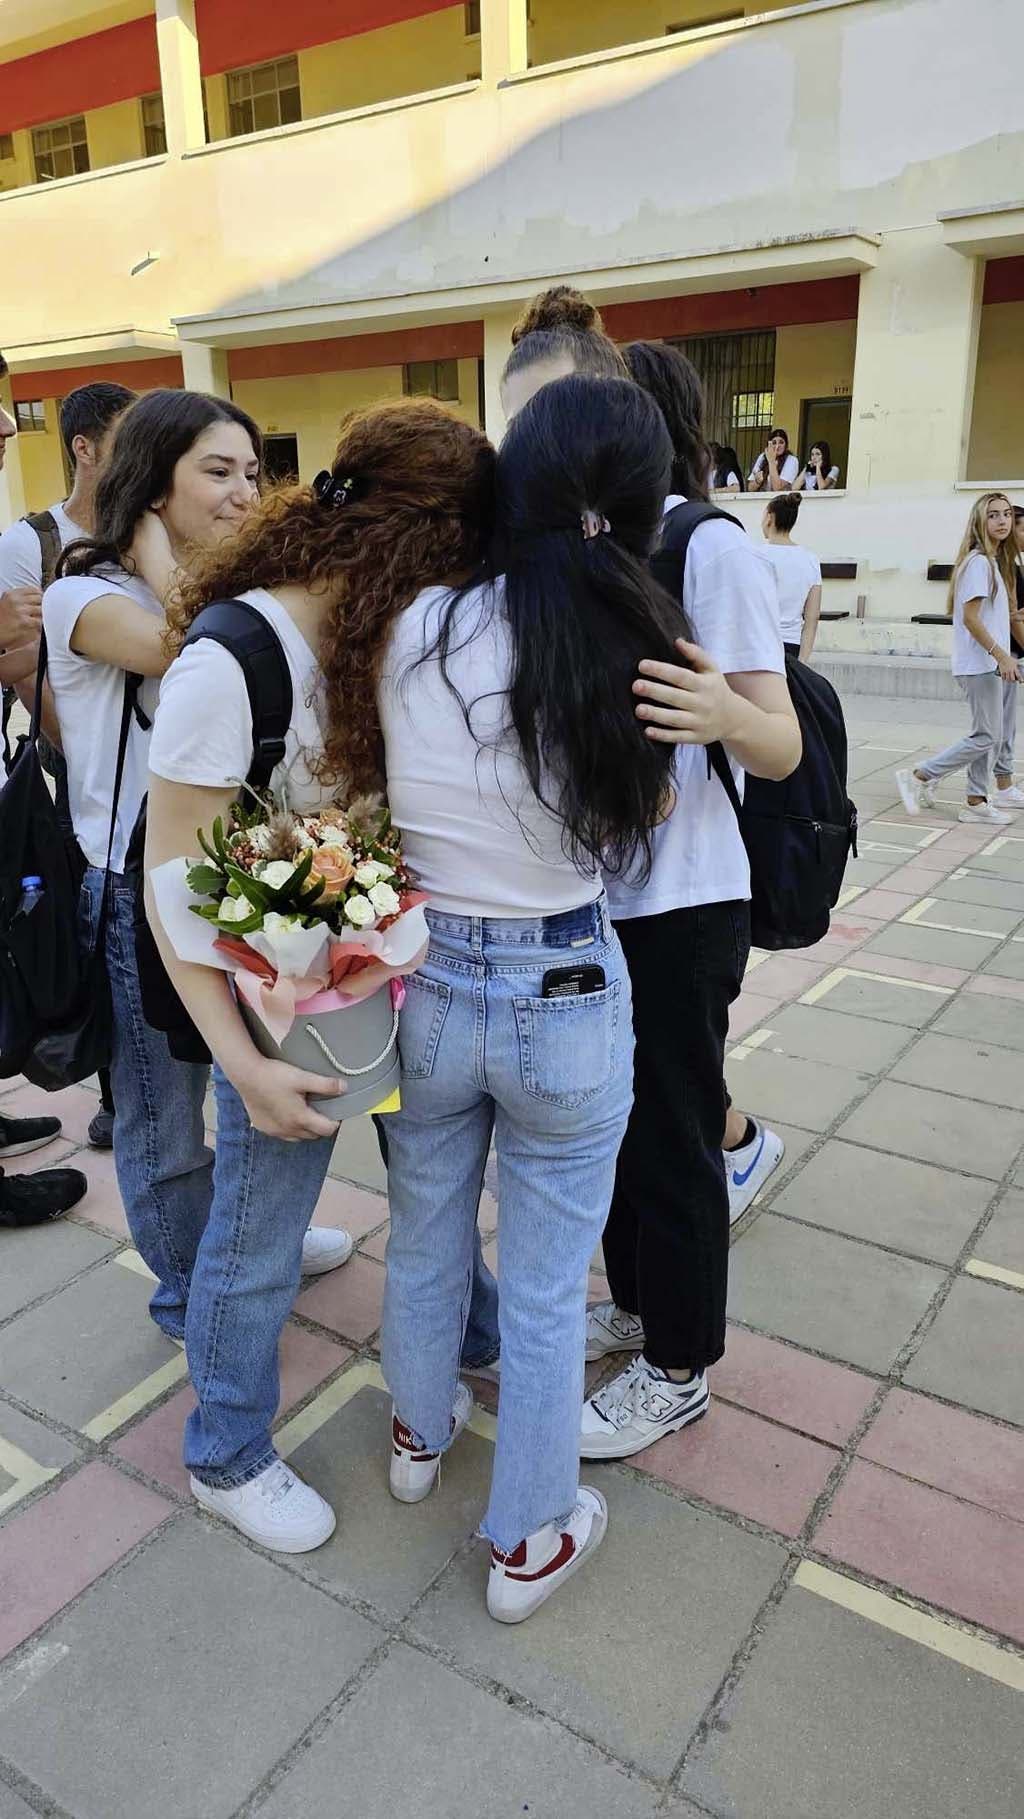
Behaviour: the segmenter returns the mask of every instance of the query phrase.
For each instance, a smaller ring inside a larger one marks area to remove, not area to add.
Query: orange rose
[[[324,886],[320,901],[330,902],[336,900],[354,877],[354,867],[341,848],[325,846],[314,851],[310,882],[322,881]]]

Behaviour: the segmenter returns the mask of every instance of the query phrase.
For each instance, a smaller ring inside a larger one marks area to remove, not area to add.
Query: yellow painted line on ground
[[[1024,844],[1024,836],[996,836],[987,846],[983,848],[978,856],[991,856],[995,854],[1008,844]]]
[[[768,1041],[774,1032],[766,1027],[750,1033],[735,1047],[729,1051],[729,1062],[744,1060]]]
[[[874,841],[858,837],[858,852],[860,856],[872,851],[887,852],[908,855],[912,855],[922,850],[917,846],[906,846],[891,842]]]
[[[184,1354],[179,1354],[137,1384],[107,1408],[91,1419],[81,1430],[85,1436],[95,1441],[101,1441],[153,1401],[166,1390],[188,1377],[188,1366]]]
[[[370,1360],[353,1366],[282,1427],[275,1435],[275,1445],[280,1456],[288,1457],[310,1438],[364,1388],[373,1388],[386,1393],[387,1387],[379,1366]],[[467,1426],[478,1435],[494,1445],[497,1429],[496,1418],[484,1409],[477,1406]]]
[[[841,910],[865,893],[867,887],[855,886],[849,886],[842,890],[835,906],[836,910]]]
[[[154,1281],[158,1279],[134,1248],[129,1247],[116,1255],[115,1260],[120,1266],[149,1280]]]
[[[805,1560],[798,1568],[793,1583],[883,1627],[1015,1690],[1024,1692],[1024,1659],[956,1627],[952,1622],[926,1613],[843,1575]]]
[[[479,1406],[475,1406],[473,1414],[468,1424],[468,1429],[491,1444],[495,1444],[497,1435],[497,1417]]]
[[[838,967],[811,986],[796,1002],[810,1006],[817,1003],[845,979],[854,978],[923,991],[937,995],[951,995],[952,989],[930,983],[877,973],[854,968]]]
[[[1011,1287],[1020,1290],[1024,1290],[1024,1273],[988,1263],[979,1258],[970,1258],[964,1266],[965,1272],[977,1277]]]
[[[15,1481],[5,1490],[0,1492],[0,1514],[4,1513],[32,1491],[56,1476],[58,1468],[45,1467],[13,1443],[0,1436],[0,1471]]]
[[[750,953],[745,971],[745,975],[754,970],[773,956],[769,951],[753,948]]]
[[[932,919],[925,919],[925,912],[935,906],[940,900],[926,896],[896,919],[900,922],[937,930],[1000,940],[1005,940],[1005,934],[1001,931],[970,928]]]

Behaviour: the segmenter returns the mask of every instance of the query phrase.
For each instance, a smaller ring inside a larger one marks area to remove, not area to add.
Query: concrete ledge
[[[816,648],[812,666],[829,680],[842,696],[853,693],[908,699],[952,701],[960,699],[960,691],[950,670],[948,659],[927,656],[883,655],[820,650]]]

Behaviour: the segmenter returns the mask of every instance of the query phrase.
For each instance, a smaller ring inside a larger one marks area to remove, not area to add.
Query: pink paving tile
[[[743,991],[729,1011],[729,1039],[734,1042],[768,1020],[780,1007],[782,1000],[749,992]]]
[[[964,849],[950,846],[945,838],[915,853],[912,862],[916,869],[926,872],[933,877],[946,875],[962,863],[964,855]]]
[[[384,1284],[384,1268],[377,1262],[357,1254],[341,1269],[324,1276],[301,1294],[295,1305],[295,1311],[358,1343],[362,1343],[379,1327]]]
[[[79,1144],[86,1142],[88,1124],[99,1108],[98,1094],[76,1085],[51,1094],[27,1083],[3,1098],[3,1113],[8,1116],[39,1117],[55,1116],[61,1119],[64,1135]]]
[[[815,960],[827,961],[831,964],[837,964],[854,952],[869,938],[879,932],[881,925],[878,921],[865,921],[858,925],[851,921],[837,922],[833,920],[829,933],[815,944],[812,950]]]
[[[856,1460],[814,1536],[814,1545],[826,1554],[946,1610],[1024,1642],[1024,1552],[1020,1524],[917,1483],[868,1461]]]
[[[89,1185],[89,1191],[75,1210],[75,1217],[109,1232],[120,1239],[128,1236],[128,1227],[117,1182],[113,1154],[109,1151],[95,1151],[87,1149],[79,1153],[72,1164],[85,1172]]]
[[[172,1507],[162,1498],[97,1460],[4,1526],[0,1551],[0,1656],[6,1655],[162,1522]]]
[[[385,1262],[387,1244],[389,1233],[389,1225],[385,1225],[382,1230],[378,1231],[374,1236],[360,1241],[359,1248],[360,1254],[370,1257],[381,1263]]]
[[[860,1373],[817,1358],[805,1352],[730,1324],[727,1330],[726,1354],[711,1370],[712,1395],[835,1446],[843,1445],[865,1412],[877,1387],[874,1381]]]
[[[385,1196],[327,1176],[314,1217],[313,1224],[346,1229],[357,1242],[388,1217],[388,1204]]]
[[[888,891],[913,893],[914,901],[930,893],[936,881],[936,871],[917,867],[916,864],[908,862],[889,874],[883,881],[883,888]],[[950,870],[956,868],[950,865]]]
[[[786,1001],[800,995],[827,972],[831,963],[827,960],[811,961],[788,954],[773,954],[768,960],[760,963],[749,976],[751,990]]]
[[[969,992],[1024,1001],[1024,981],[984,974],[975,974],[966,981],[965,990]]]
[[[936,964],[932,964],[879,953],[862,951],[857,955],[856,968],[862,970],[955,989],[964,983],[970,975],[964,970]]]
[[[713,1400],[708,1415],[697,1423],[663,1439],[631,1462],[640,1469],[717,1505],[754,1519],[791,1538],[799,1533],[839,1456],[832,1449],[765,1421],[745,1411]]]
[[[187,1495],[189,1478],[181,1461],[184,1422],[196,1403],[190,1384],[185,1387],[131,1429],[111,1450],[169,1489]],[[352,1355],[348,1347],[290,1324],[284,1330],[280,1347],[281,1393],[277,1415],[284,1414],[317,1385],[341,1367]]]
[[[72,1140],[61,1138],[55,1140],[42,1149],[13,1159],[6,1164],[9,1173],[32,1174],[43,1170],[66,1166],[71,1166],[81,1169],[83,1165],[79,1155],[80,1147]]]
[[[959,1409],[951,1408],[900,1387],[890,1391],[877,1417],[857,1450],[861,1457],[1024,1524],[1024,1432],[1003,1428],[991,1421]]]
[[[918,901],[923,892],[889,890],[887,879],[882,886],[870,889],[848,906],[844,913],[854,920],[864,917],[888,921],[900,915]]]

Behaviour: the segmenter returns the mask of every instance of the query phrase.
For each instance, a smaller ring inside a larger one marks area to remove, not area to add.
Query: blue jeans
[[[233,1487],[257,1475],[276,1458],[270,1430],[279,1400],[278,1343],[300,1281],[302,1240],[318,1201],[333,1149],[334,1137],[291,1144],[255,1132],[235,1088],[214,1068],[217,1109],[217,1161],[205,1145],[203,1111],[209,1069],[173,1060],[163,1036],[144,1020],[134,949],[132,890],[120,878],[114,880],[105,947],[115,1016],[111,1075],[116,1108],[114,1147],[118,1180],[132,1239],[159,1281],[150,1306],[155,1321],[170,1336],[184,1336],[197,1406],[185,1425],[184,1463],[199,1479],[216,1486]],[[103,874],[90,867],[82,887],[85,927],[95,930]]]
[[[399,1416],[432,1452],[450,1445],[452,1411],[472,1294],[477,1208],[492,1131],[496,1139],[499,1203],[501,1390],[494,1471],[483,1533],[502,1550],[512,1551],[525,1535],[569,1515],[577,1497],[588,1268],[610,1204],[616,1157],[631,1107],[633,1047],[629,977],[603,901],[563,915],[511,921],[471,919],[426,912],[432,941],[426,966],[409,980],[400,1027],[402,1111],[388,1118],[390,1223],[382,1346],[383,1367]],[[582,963],[604,968],[605,989],[580,997],[542,997],[543,975]]]

